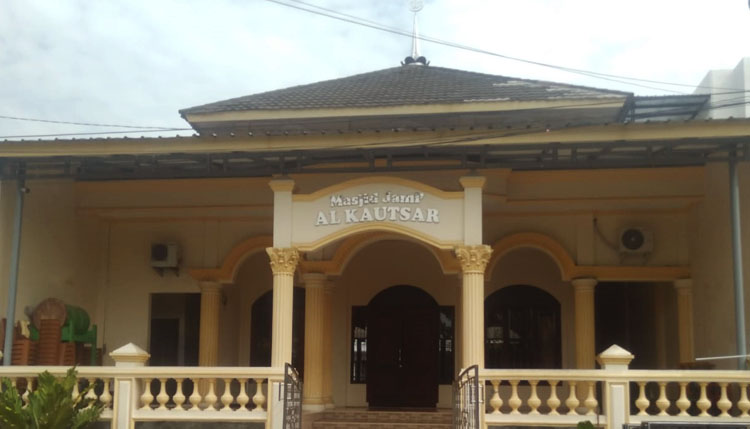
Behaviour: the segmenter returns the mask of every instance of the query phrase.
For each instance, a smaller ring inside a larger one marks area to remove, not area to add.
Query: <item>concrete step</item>
[[[373,411],[361,409],[341,409],[328,411],[315,415],[312,425],[312,429],[343,429],[347,428],[390,429],[425,429],[429,428],[442,429],[449,429],[452,425],[452,414],[450,410],[430,411]]]

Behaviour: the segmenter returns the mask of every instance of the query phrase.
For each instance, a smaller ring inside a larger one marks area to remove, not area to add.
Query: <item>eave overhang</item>
[[[43,178],[69,177],[79,180],[115,180],[145,178],[236,177],[266,176],[291,173],[348,172],[507,168],[520,170],[588,168],[616,168],[703,165],[707,163],[735,158],[750,160],[750,120],[739,120],[617,124],[552,129],[541,127],[494,129],[461,129],[430,132],[409,130],[339,134],[317,134],[290,136],[238,136],[67,140],[45,141],[0,141],[0,160],[4,179],[21,175]]]

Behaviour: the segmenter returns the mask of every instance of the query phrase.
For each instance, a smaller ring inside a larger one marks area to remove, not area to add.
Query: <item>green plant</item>
[[[28,395],[28,403],[24,407],[24,402],[17,388],[12,385],[9,379],[3,377],[0,395],[0,428],[6,429],[82,429],[97,421],[103,409],[103,405],[97,401],[84,398],[87,392],[93,388],[93,383],[73,398],[73,391],[77,381],[77,371],[72,367],[64,377],[58,378],[46,371],[38,376],[36,389]]]
[[[595,427],[591,421],[587,420],[586,421],[582,421],[577,424],[577,429],[595,429]]]

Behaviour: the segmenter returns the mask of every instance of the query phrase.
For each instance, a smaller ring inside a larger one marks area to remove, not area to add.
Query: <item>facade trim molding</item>
[[[513,250],[520,248],[531,248],[539,250],[550,256],[559,268],[562,281],[569,281],[576,278],[594,278],[600,281],[671,281],[691,276],[689,266],[617,266],[595,265],[578,265],[565,248],[555,239],[545,234],[533,232],[522,232],[509,235],[499,240],[492,246],[493,254],[487,268],[487,277],[490,278],[494,269],[501,258]]]
[[[273,241],[271,235],[264,235],[250,238],[243,241],[233,247],[224,259],[221,266],[217,268],[194,268],[188,269],[188,273],[197,281],[213,281],[221,283],[233,283],[237,272],[243,261],[252,255],[259,252],[266,253],[266,248],[272,247]]]
[[[339,245],[331,259],[327,260],[308,260],[300,261],[300,267],[303,272],[313,272],[324,273],[328,275],[341,275],[349,262],[359,251],[374,243],[385,240],[394,239],[408,241],[418,243],[433,254],[445,275],[460,273],[461,269],[457,259],[452,255],[451,251],[438,248],[427,243],[422,240],[396,233],[392,233],[387,231],[370,231],[364,233],[352,235],[347,238]]]
[[[459,199],[464,198],[464,191],[445,191],[421,182],[392,176],[372,176],[354,179],[338,183],[318,190],[309,194],[293,194],[293,201],[314,201],[331,194],[353,187],[361,185],[378,184],[389,184],[400,185],[417,189],[444,199]]]

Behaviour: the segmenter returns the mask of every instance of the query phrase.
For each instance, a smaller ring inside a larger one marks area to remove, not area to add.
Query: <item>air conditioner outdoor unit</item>
[[[157,268],[177,268],[179,265],[179,245],[172,243],[156,243],[151,245],[151,255],[150,262],[152,267]]]
[[[621,230],[619,236],[619,250],[621,254],[645,254],[653,252],[654,239],[654,235],[652,231],[646,228],[638,227],[629,227]]]

